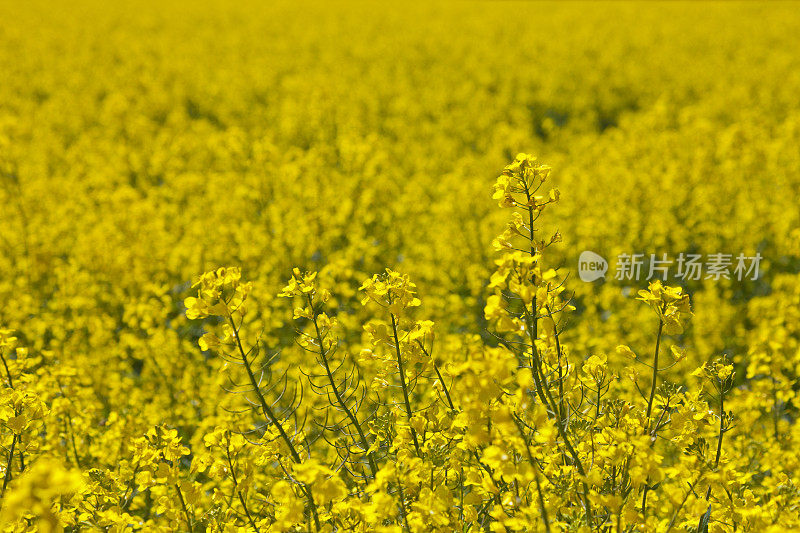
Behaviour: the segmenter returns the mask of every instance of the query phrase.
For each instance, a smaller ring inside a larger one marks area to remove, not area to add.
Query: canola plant
[[[800,529],[798,386],[800,351],[800,12],[793,3],[442,3],[386,6],[362,2],[136,2],[114,5],[93,0],[0,4],[0,531],[379,532],[735,531],[781,532]]]

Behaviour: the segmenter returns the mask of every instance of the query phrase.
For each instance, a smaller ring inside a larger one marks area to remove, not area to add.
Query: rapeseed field
[[[444,2],[384,5],[370,2],[138,1],[0,2],[0,531],[374,532],[782,532],[800,529],[800,16],[794,3],[612,3]]]

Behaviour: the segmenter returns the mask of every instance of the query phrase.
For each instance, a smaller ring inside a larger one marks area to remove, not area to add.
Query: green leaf
[[[701,518],[698,527],[698,533],[708,533],[708,526],[710,518],[711,508],[710,506]]]

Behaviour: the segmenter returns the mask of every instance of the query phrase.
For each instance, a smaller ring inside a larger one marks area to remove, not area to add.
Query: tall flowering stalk
[[[250,393],[255,397],[257,406],[268,423],[267,430],[275,429],[288,450],[291,460],[297,465],[302,465],[303,461],[296,444],[283,425],[284,420],[276,414],[275,405],[268,401],[260,378],[256,378],[257,368],[254,363],[258,355],[258,346],[254,345],[246,349],[240,335],[246,311],[246,300],[252,288],[252,282],[241,283],[241,271],[237,268],[221,268],[214,271],[203,274],[194,286],[197,287],[197,297],[188,297],[185,301],[187,319],[199,319],[210,317],[218,317],[222,319],[222,338],[212,332],[204,334],[199,341],[201,349],[215,351],[228,362],[243,366],[247,377],[247,383],[242,386],[242,391]],[[311,486],[296,479],[297,484],[306,499],[316,530],[320,529],[319,515]]]
[[[364,422],[359,420],[358,411],[363,403],[365,391],[360,396],[358,391],[359,379],[355,380],[355,390],[350,384],[351,380],[344,376],[338,376],[344,362],[335,362],[338,343],[331,332],[336,326],[336,321],[322,309],[331,296],[329,291],[318,287],[317,272],[302,272],[295,267],[291,279],[278,296],[289,298],[295,298],[300,305],[294,308],[293,319],[301,325],[305,320],[311,327],[309,332],[305,331],[298,326],[298,344],[305,350],[313,354],[324,373],[322,383],[310,378],[310,382],[315,391],[331,400],[332,406],[346,416],[343,424],[337,420],[324,428],[337,436],[342,433],[349,434],[354,431],[353,438],[354,444],[359,447],[358,455],[366,455],[371,480],[376,477],[378,470],[374,450],[371,449]],[[349,461],[350,450],[346,449],[344,453],[345,459]]]
[[[376,345],[385,344],[394,352],[396,369],[396,373],[401,387],[403,406],[415,452],[418,457],[422,457],[422,451],[416,429],[412,423],[414,416],[414,410],[411,404],[411,395],[413,391],[414,379],[410,367],[409,354],[402,351],[403,344],[400,333],[401,321],[407,319],[408,312],[411,308],[419,306],[421,302],[416,296],[416,285],[406,276],[388,269],[384,274],[376,275],[363,283],[360,289],[364,294],[361,305],[365,305],[371,301],[386,309],[389,316],[391,329],[387,331],[381,324],[370,324],[365,327]]]
[[[486,318],[494,325],[498,334],[506,334],[500,340],[513,351],[519,354],[522,366],[527,366],[533,379],[535,393],[553,419],[564,450],[565,459],[572,462],[580,477],[585,479],[587,472],[570,431],[567,415],[569,407],[564,396],[565,368],[566,362],[559,335],[558,314],[573,307],[562,299],[563,285],[557,281],[558,275],[554,270],[543,267],[543,255],[547,247],[561,240],[558,232],[546,239],[537,238],[535,224],[546,208],[559,200],[559,189],[551,189],[545,196],[538,193],[550,175],[550,167],[540,164],[534,156],[520,153],[513,163],[505,167],[495,184],[494,198],[498,200],[501,207],[514,209],[505,231],[494,240],[494,247],[502,253],[489,285],[495,292],[488,300],[485,311]],[[580,498],[587,525],[591,528],[594,524],[588,484],[582,480]],[[554,352],[556,373],[551,374],[549,362],[543,356]],[[547,327],[541,331],[539,325],[542,320],[547,320]]]

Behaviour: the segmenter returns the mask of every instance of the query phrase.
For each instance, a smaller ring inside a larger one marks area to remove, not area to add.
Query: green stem
[[[13,381],[10,372],[8,365],[4,356],[3,355],[2,350],[0,350],[0,359],[5,369],[9,386],[12,389],[14,389]]]
[[[430,360],[436,374],[442,386],[448,405],[451,410],[455,410],[454,404],[452,400],[451,396],[447,388],[447,386],[439,369],[438,366],[430,353],[426,350],[422,341],[418,341],[419,346],[423,352]]]
[[[238,487],[238,482],[230,453],[230,438],[228,435],[226,445],[226,454],[228,465],[229,465],[234,485],[234,489],[242,506],[246,516],[251,526],[258,533],[259,533],[259,529],[256,525],[250,513],[243,495],[241,491]]]
[[[189,533],[193,533],[192,521],[186,504],[180,488],[177,482],[175,485],[182,509],[184,513],[187,524],[187,526]]]
[[[405,408],[413,441],[418,457],[422,457],[422,455],[416,432],[411,424],[411,420],[413,415],[409,399],[408,388],[406,382],[403,362],[400,350],[400,344],[397,326],[397,321],[394,314],[390,313],[393,334],[399,373]]]
[[[719,418],[720,418],[719,427],[719,432],[717,445],[714,465],[714,469],[717,468],[720,460],[724,434],[724,430],[723,426],[724,422],[724,396],[723,385],[720,385]],[[711,492],[711,485],[709,485],[706,495],[706,500],[709,499]]]
[[[528,441],[524,433],[524,429],[518,417],[514,415],[512,417],[525,445],[526,451],[534,474],[534,478],[538,495],[540,511],[547,533],[551,532],[547,511],[544,500],[537,464],[533,457]]]
[[[653,361],[653,369],[651,389],[648,401],[646,415],[647,421],[646,423],[648,428],[657,385],[660,344],[662,335],[664,322],[659,317],[659,323]],[[649,478],[645,483],[642,496],[641,509],[643,516],[646,516],[647,506],[647,497],[649,489]]]
[[[650,417],[657,384],[658,370],[658,366],[660,343],[664,324],[663,320],[659,319],[659,323],[657,337],[654,354],[652,382],[646,415],[649,420]]]
[[[0,499],[2,499],[8,484],[10,482],[12,475],[11,475],[13,463],[13,457],[18,437],[16,434],[14,434],[9,452],[7,464],[2,487],[2,491],[0,491]]]
[[[307,299],[309,307],[312,311],[313,321],[321,359],[336,400],[338,404],[344,411],[357,431],[360,441],[362,447],[367,454],[368,463],[374,480],[377,474],[377,467],[372,452],[368,452],[369,446],[366,436],[356,416],[346,404],[336,385],[327,357],[328,354],[324,347],[322,333],[318,323],[318,315],[313,308],[313,301],[311,295],[307,293]]]
[[[398,486],[400,502],[401,510],[403,518],[405,530],[409,532],[411,531],[408,521],[407,516],[407,511],[405,506],[403,489],[402,488],[402,484],[398,478]]]
[[[288,435],[269,406],[264,396],[259,387],[246,353],[243,348],[240,338],[239,331],[234,322],[232,317],[228,317],[230,322],[240,355],[252,388],[258,399],[267,421],[276,426],[282,439],[287,446],[294,462],[298,464],[303,462],[293,443]],[[304,486],[310,509],[311,509],[317,532],[320,528],[320,526],[317,509],[310,486]]]

